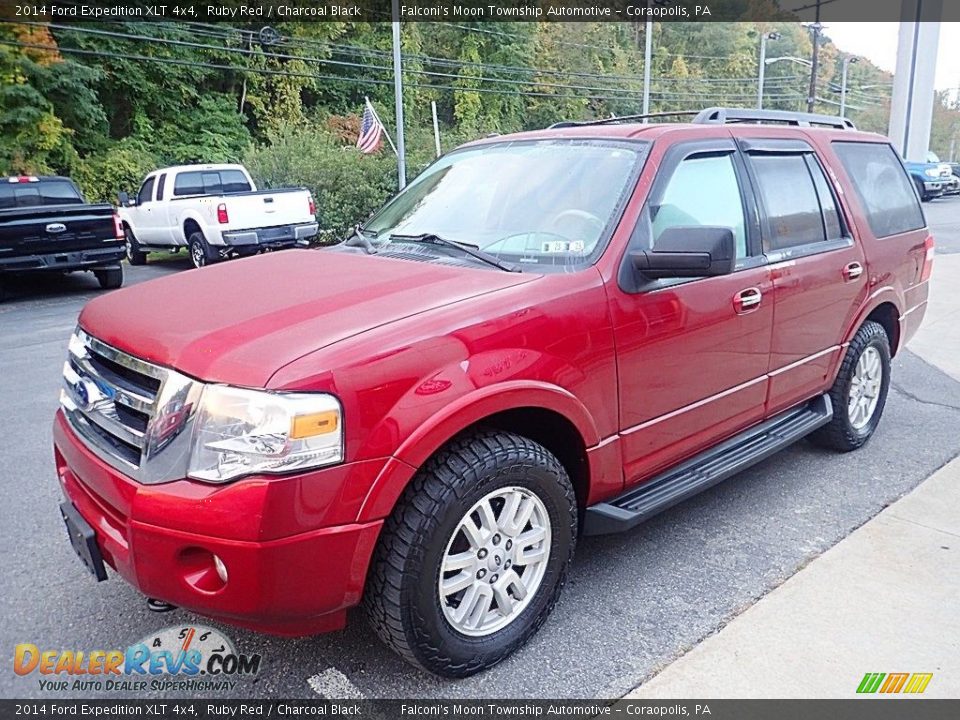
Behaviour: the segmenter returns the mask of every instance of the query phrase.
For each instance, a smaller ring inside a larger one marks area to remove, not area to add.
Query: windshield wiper
[[[501,260],[495,256],[481,250],[478,246],[446,239],[433,233],[424,233],[411,235],[397,234],[390,235],[390,239],[404,242],[423,243],[438,245],[459,250],[480,261],[508,272],[521,272],[520,268]]]
[[[374,254],[378,251],[376,247],[365,234],[361,225],[355,225],[353,229],[353,233],[349,238],[345,240],[343,244],[350,247],[361,247],[369,254]]]

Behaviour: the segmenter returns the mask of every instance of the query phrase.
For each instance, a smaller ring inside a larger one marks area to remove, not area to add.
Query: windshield
[[[611,231],[638,165],[645,154],[648,145],[636,143],[550,140],[546,141],[523,141],[481,146],[454,152],[430,166],[365,225],[364,233],[377,244],[409,241],[395,236],[435,235],[451,241],[468,244],[505,261],[551,266],[577,264],[587,259]]]

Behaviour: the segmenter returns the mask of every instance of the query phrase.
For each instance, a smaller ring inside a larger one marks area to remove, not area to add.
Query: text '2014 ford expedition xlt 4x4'
[[[362,603],[379,635],[403,657],[437,674],[461,677],[491,666],[522,645],[542,624],[558,598],[578,535],[623,531],[804,436],[842,452],[858,448],[872,436],[883,413],[893,356],[916,331],[925,309],[934,248],[915,191],[897,154],[885,139],[820,116],[711,109],[687,124],[641,125],[617,119],[481,140],[441,157],[337,249],[282,252],[144,283],[89,302],[70,341],[54,435],[63,513],[79,556],[100,579],[110,566],[145,595],[232,623],[277,634],[300,635],[341,628],[348,608]],[[200,297],[218,298],[192,313]]]

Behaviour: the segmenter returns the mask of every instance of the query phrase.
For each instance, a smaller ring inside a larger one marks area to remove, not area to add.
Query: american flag
[[[361,124],[360,133],[356,145],[363,153],[368,154],[376,152],[379,148],[381,144],[381,136],[385,130],[377,115],[368,101],[365,106]]]

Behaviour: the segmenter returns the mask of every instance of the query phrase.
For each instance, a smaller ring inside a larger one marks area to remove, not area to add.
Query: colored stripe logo
[[[919,694],[924,692],[932,677],[933,673],[866,673],[855,691],[859,694],[896,694],[900,693],[911,694]]]

